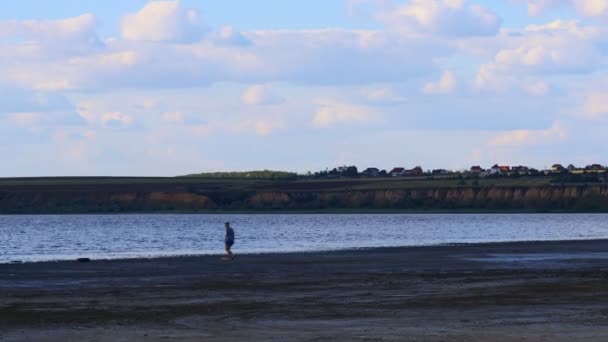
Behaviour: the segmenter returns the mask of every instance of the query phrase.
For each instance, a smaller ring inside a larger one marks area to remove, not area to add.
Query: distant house
[[[347,178],[358,177],[359,173],[357,167],[355,166],[349,166],[343,165],[345,166],[340,166],[335,168],[330,171],[329,170],[328,177],[331,178]]]
[[[395,167],[389,172],[389,176],[393,177],[397,177],[402,176],[405,174],[405,168],[401,167]]]
[[[403,176],[408,176],[413,177],[418,176],[422,176],[424,173],[423,169],[419,166],[416,166],[415,168],[408,170],[404,170]]]
[[[558,173],[559,173],[565,170],[565,168],[560,164],[553,164],[551,168],[551,172]]]
[[[568,173],[575,174],[582,174],[586,171],[584,170],[586,169],[577,167],[572,164],[571,164],[567,166],[567,169]]]
[[[435,169],[430,172],[434,175],[445,175],[450,174],[450,171],[449,171],[445,169]]]
[[[514,166],[511,168],[511,172],[517,174],[521,175],[525,175],[529,173],[530,170],[529,167],[525,166]]]
[[[470,173],[479,174],[485,171],[482,167],[478,166],[472,166],[470,169]]]
[[[605,167],[599,164],[593,164],[585,167],[585,172],[592,173],[604,173],[608,171],[608,169]]]
[[[500,174],[509,173],[511,169],[510,166],[501,166],[497,164],[495,164],[495,165],[491,167],[489,173],[492,174]]]
[[[378,177],[380,173],[380,171],[379,169],[374,167],[372,167],[365,169],[361,174],[362,176],[367,177]]]

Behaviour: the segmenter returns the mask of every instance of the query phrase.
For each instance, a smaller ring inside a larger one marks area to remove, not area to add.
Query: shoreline
[[[431,248],[470,247],[485,247],[490,248],[494,246],[524,245],[528,245],[532,246],[541,244],[548,245],[554,244],[559,245],[566,243],[576,244],[589,242],[608,243],[608,238],[580,238],[582,239],[530,240],[494,241],[484,242],[462,242],[431,244],[390,246],[350,247],[335,249],[320,249],[296,251],[281,251],[239,252],[238,248],[233,251],[235,255],[244,256],[278,256],[301,255],[308,255],[321,253],[326,254],[355,253],[358,252],[387,252],[393,250],[401,250]],[[120,256],[114,257],[105,257],[95,258],[90,255],[85,254],[72,256],[64,259],[52,259],[25,261],[16,259],[4,262],[0,261],[0,265],[49,264],[65,263],[77,262],[77,258],[89,258],[91,262],[134,261],[159,261],[186,258],[215,257],[224,255],[225,251],[219,251],[215,253],[208,253],[164,254],[160,253],[156,255],[139,255],[131,257]]]
[[[295,215],[299,214],[304,215],[364,215],[401,214],[406,215],[431,214],[452,214],[456,215],[477,214],[481,215],[488,214],[530,214],[549,215],[570,214],[575,215],[579,214],[594,215],[599,215],[608,214],[608,211],[597,210],[535,210],[505,209],[458,209],[454,210],[448,209],[430,209],[426,210],[414,209],[333,209],[311,210],[306,209],[296,210],[212,210],[190,211],[179,210],[175,211],[144,211],[140,212],[136,211],[114,212],[67,212],[45,213],[34,212],[30,213],[0,213],[0,216],[56,216],[63,215],[67,216],[88,215]]]
[[[218,256],[199,256],[144,259],[105,260],[81,263],[73,261],[0,265],[0,341],[31,340],[53,342],[71,340],[124,341],[193,341],[278,340],[304,341],[317,340],[354,341],[375,340],[398,341],[488,341],[543,340],[560,341],[608,339],[608,313],[603,303],[608,302],[608,240],[577,240],[569,241],[492,243],[441,246],[395,247],[329,252],[239,255],[231,262],[221,261]]]

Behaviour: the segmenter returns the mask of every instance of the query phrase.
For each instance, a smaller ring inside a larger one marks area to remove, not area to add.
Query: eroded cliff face
[[[138,203],[143,206],[152,207],[159,207],[169,209],[195,209],[204,210],[213,209],[215,206],[213,202],[206,196],[198,194],[186,192],[151,192],[149,193],[115,193],[110,195],[110,201],[114,202],[131,203]]]
[[[375,208],[408,209],[490,209],[494,210],[507,209],[518,209],[536,211],[556,210],[573,211],[579,210],[608,211],[608,187],[600,186],[549,186],[545,187],[492,187],[488,188],[478,187],[396,190],[321,192],[310,194],[284,192],[258,193],[252,196],[248,201],[253,208],[286,208],[290,209],[307,208]]]
[[[218,191],[207,193],[203,190],[190,191],[186,190],[172,191],[114,191],[108,192],[92,190],[82,191],[72,191],[20,192],[0,191],[0,213],[74,213],[97,212],[191,212],[215,210],[310,210],[337,209],[393,209],[416,210],[501,210],[587,212],[608,212],[608,186],[586,186],[505,187],[481,187],[435,188],[398,190],[336,191],[260,191],[256,192]]]

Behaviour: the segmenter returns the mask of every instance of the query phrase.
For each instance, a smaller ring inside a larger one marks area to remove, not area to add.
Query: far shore
[[[529,210],[507,209],[502,210],[480,209],[459,209],[455,210],[445,209],[431,209],[427,210],[413,209],[331,209],[309,210],[304,209],[300,210],[206,210],[188,211],[184,210],[172,211],[112,212],[73,212],[67,213],[63,212],[51,213],[4,213],[0,212],[0,216],[19,216],[38,215],[42,216],[57,215],[290,215],[294,214],[319,215],[324,215],[328,214],[341,215],[392,214],[608,214],[606,211],[576,211],[554,210]]]
[[[605,305],[608,300],[608,240],[460,244],[414,247],[376,248],[321,252],[262,254],[240,254],[231,262],[222,261],[218,255],[107,260],[46,262],[15,264],[0,264],[0,341],[30,340],[56,342],[69,340],[126,341],[201,341],[270,340],[308,341],[315,340],[351,341],[383,340],[388,341],[495,341],[544,340],[549,341],[608,340],[608,312]]]
[[[552,176],[533,177],[524,176],[515,178],[459,179],[412,179],[405,177],[340,179],[280,180],[185,178],[112,178],[6,179],[0,180],[0,214],[61,214],[84,213],[262,213],[513,213],[548,212],[571,213],[608,213],[608,184],[599,182],[587,182],[556,178]]]

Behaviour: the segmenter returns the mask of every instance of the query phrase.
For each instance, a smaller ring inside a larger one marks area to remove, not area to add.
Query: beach
[[[15,264],[0,264],[0,341],[220,341],[255,340],[298,341],[409,341],[539,341],[608,340],[608,240],[523,242],[362,249],[325,252],[239,255],[231,262],[220,261],[219,256],[189,256],[168,258],[47,262]]]

